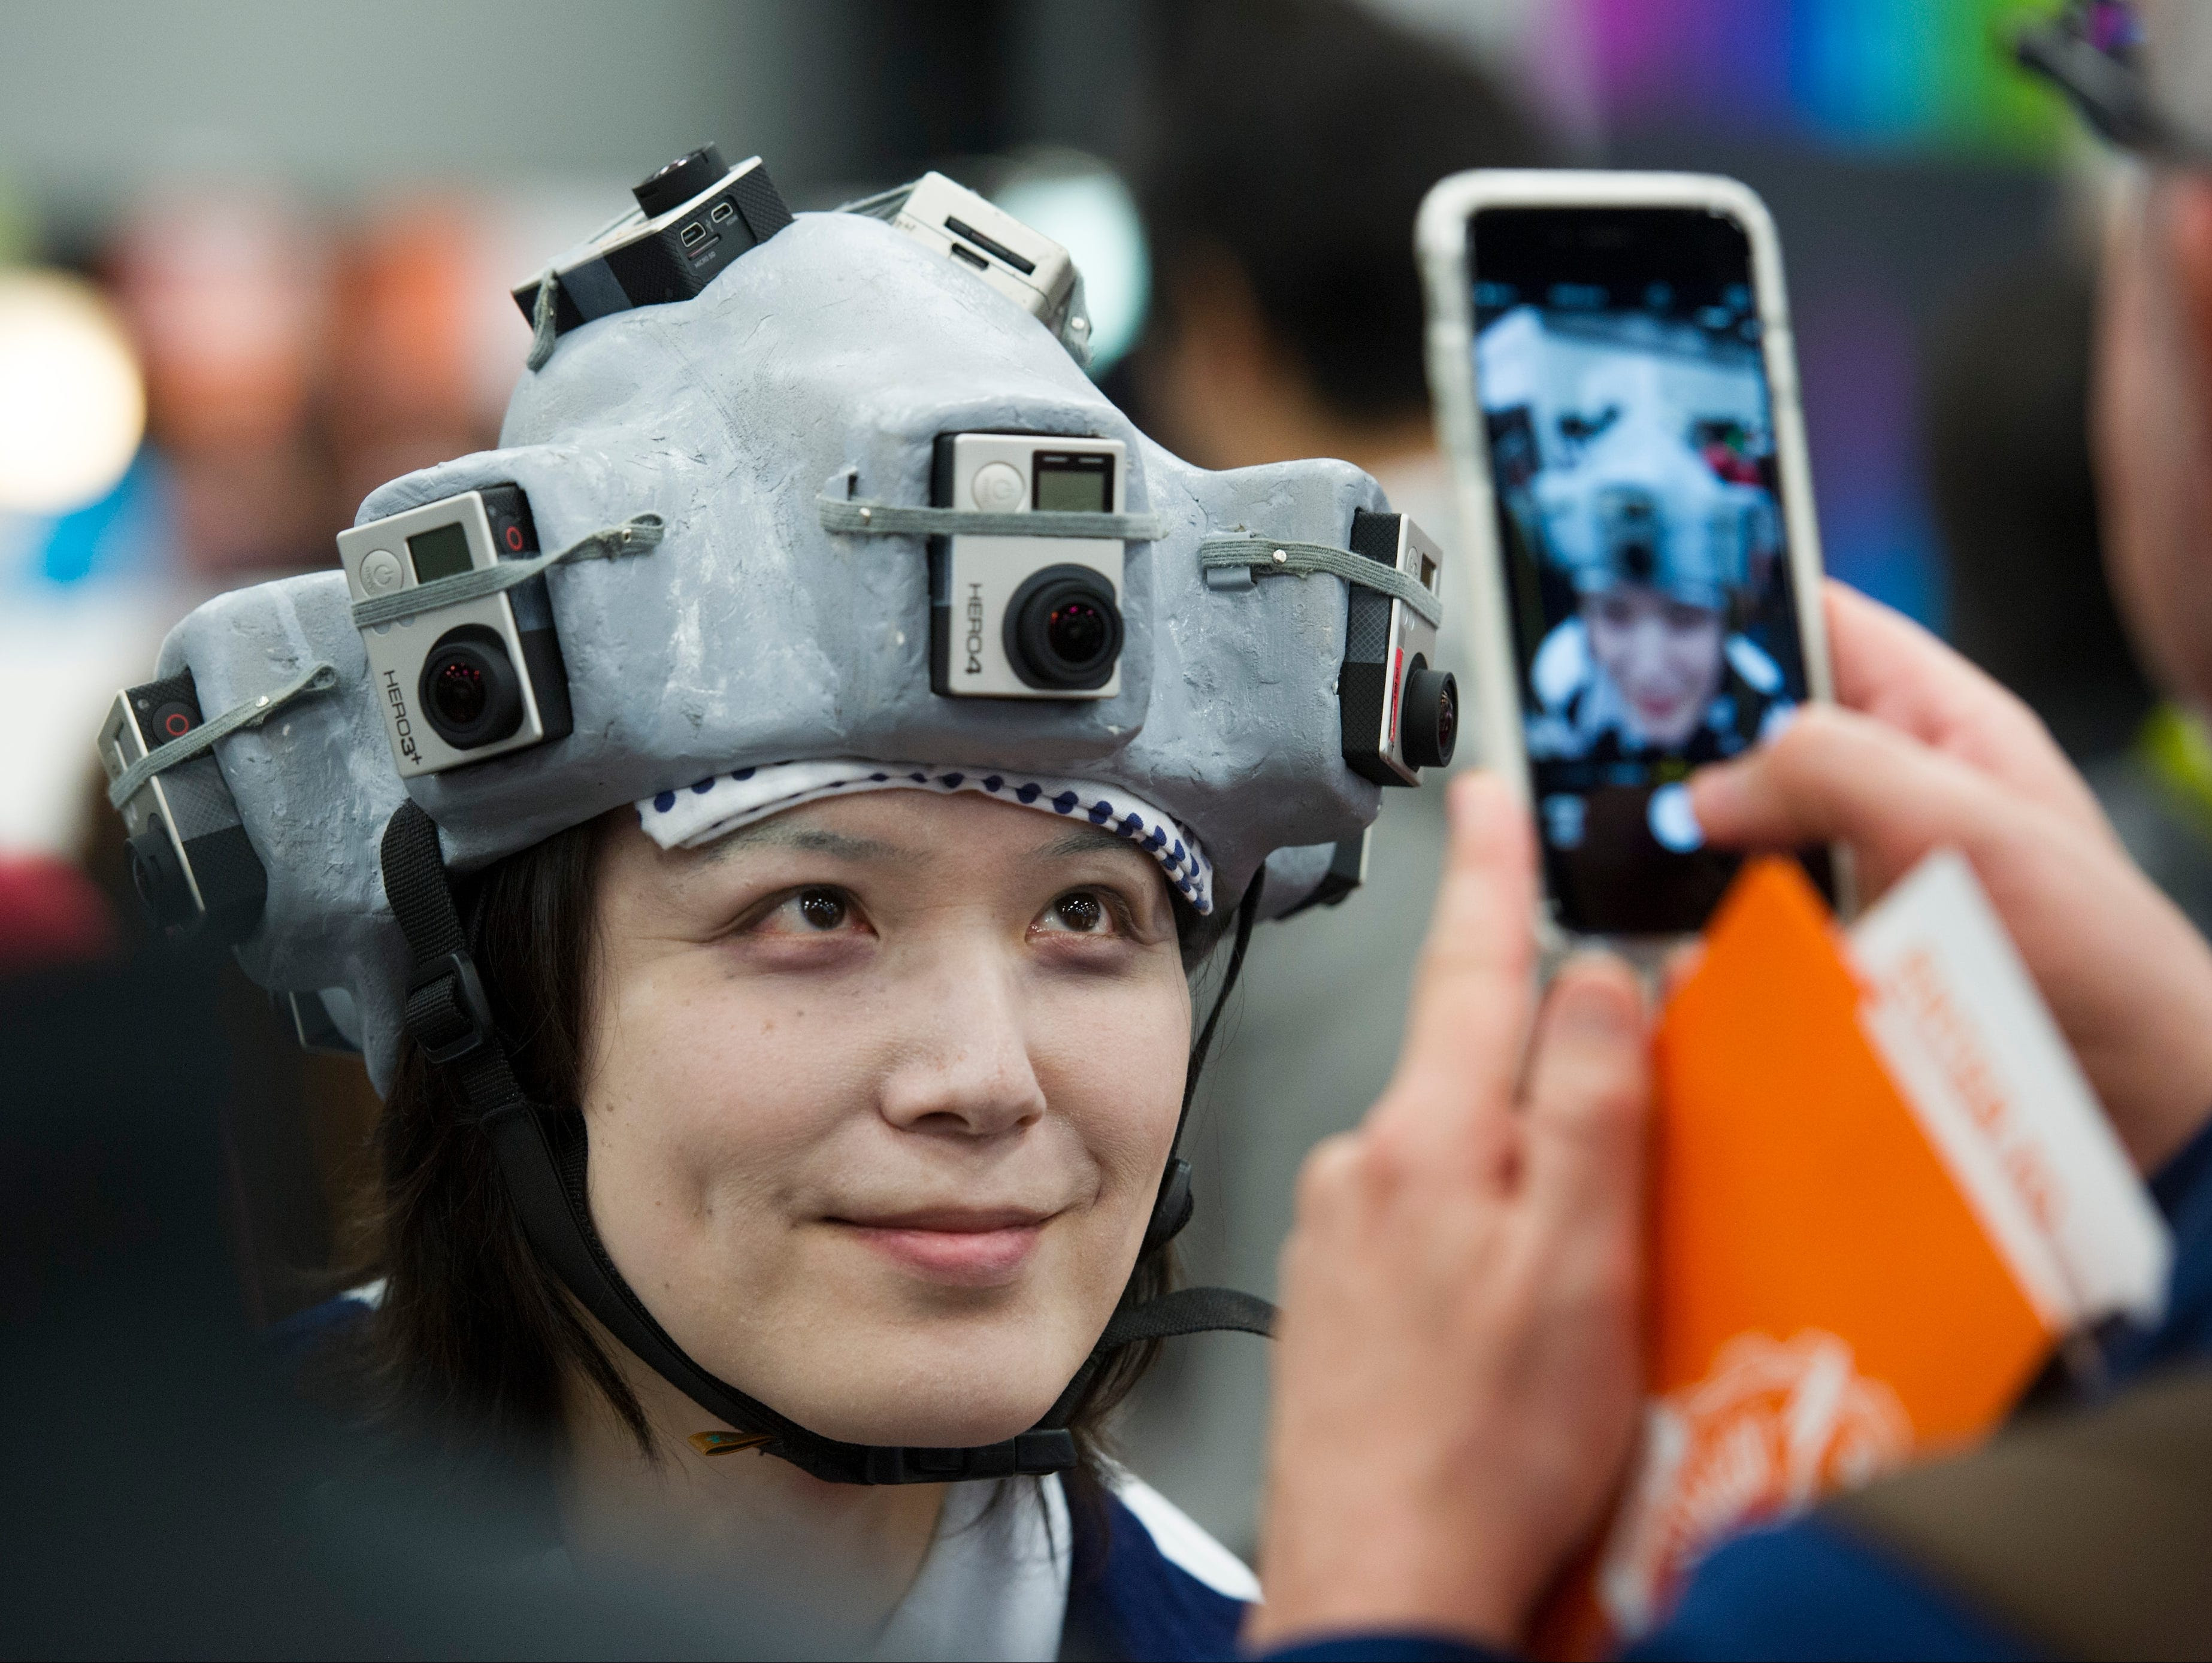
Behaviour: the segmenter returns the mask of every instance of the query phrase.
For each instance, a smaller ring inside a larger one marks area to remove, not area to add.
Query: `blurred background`
[[[1211,467],[1333,453],[1364,464],[1449,546],[1458,538],[1428,424],[1410,222],[1428,183],[1470,165],[1548,163],[1715,170],[1747,180],[1774,210],[1788,263],[1828,568],[1945,633],[2042,709],[2163,880],[2207,915],[2201,731],[2142,684],[2103,590],[2082,418],[2098,213],[2110,170],[2002,49],[2010,0],[388,0],[375,7],[7,1],[0,77],[0,972],[114,954],[134,938],[112,816],[98,812],[90,736],[117,687],[144,677],[165,628],[211,592],[334,561],[332,537],[370,489],[401,471],[492,443],[530,334],[507,290],[626,203],[630,183],[700,143],[763,156],[794,208],[825,208],[938,167],[1070,246],[1087,278],[1099,379],[1162,442]],[[1315,1137],[1356,1120],[1387,1076],[1442,835],[1433,792],[1392,798],[1367,895],[1261,938],[1196,1127],[1200,1209],[1185,1252],[1191,1275],[1269,1290],[1296,1165]],[[215,1000],[234,1056],[221,1109],[225,1209],[249,1313],[265,1323],[302,1308],[344,1279],[374,1104],[352,1061],[300,1055],[262,997],[228,971]],[[1262,1348],[1235,1336],[1185,1342],[1147,1384],[1124,1429],[1130,1462],[1239,1551],[1251,1551],[1265,1391]]]

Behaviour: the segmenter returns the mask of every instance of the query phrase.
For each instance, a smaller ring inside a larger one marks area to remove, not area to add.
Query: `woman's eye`
[[[815,934],[831,932],[842,927],[851,920],[853,909],[848,897],[836,889],[813,886],[793,894],[760,920],[757,929],[771,933]]]
[[[1111,916],[1104,901],[1096,894],[1079,890],[1057,898],[1047,909],[1045,920],[1048,927],[1076,934],[1103,933],[1111,924]]]

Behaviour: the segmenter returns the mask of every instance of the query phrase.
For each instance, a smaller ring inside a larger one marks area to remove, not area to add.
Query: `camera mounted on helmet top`
[[[1081,275],[1066,248],[977,194],[940,173],[930,171],[914,182],[848,203],[840,210],[881,219],[915,240],[963,266],[1046,324],[1079,364],[1089,363],[1091,324],[1085,301]]]
[[[793,217],[757,155],[730,167],[711,143],[677,158],[632,188],[637,206],[581,245],[556,259],[543,275],[515,288],[511,294],[526,317],[535,320],[543,287],[553,285],[551,329],[556,337],[590,321],[641,307],[693,298],[737,258],[789,225]]]

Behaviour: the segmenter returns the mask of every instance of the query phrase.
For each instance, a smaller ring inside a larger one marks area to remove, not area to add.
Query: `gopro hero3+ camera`
[[[1381,786],[1418,786],[1419,768],[1448,766],[1455,752],[1459,712],[1455,678],[1431,666],[1437,649],[1436,629],[1404,602],[1374,589],[1355,585],[1350,588],[1346,654],[1339,684],[1344,756],[1353,771]],[[1405,514],[1358,511],[1354,515],[1349,541],[1352,553],[1394,567],[1435,594],[1443,557],[1437,545]]]
[[[500,592],[427,611],[362,631],[373,680],[400,775],[410,777],[476,762],[567,736],[572,725],[568,684],[543,574]],[[518,485],[485,487],[338,533],[341,561],[356,604],[538,551],[527,497]]]
[[[937,537],[930,540],[932,687],[940,695],[1077,700],[1109,699],[1119,693],[1124,543],[1117,537],[1074,538],[996,535]],[[966,433],[940,435],[935,443],[932,501],[938,507],[1012,514],[1121,513],[1125,446],[1118,440],[1033,434]]]
[[[697,295],[730,262],[791,223],[792,216],[757,155],[730,167],[711,143],[675,160],[633,188],[637,207],[554,263],[556,335],[595,319],[639,307],[682,300]],[[541,278],[534,278],[511,291],[526,318],[534,318]]]
[[[266,898],[267,879],[214,755],[209,750],[151,777],[121,805],[131,879],[150,919],[167,933],[234,942],[244,939],[258,924]],[[190,671],[120,691],[98,736],[98,752],[111,784],[151,751],[201,727],[204,719]]]
[[[1066,249],[975,192],[933,171],[910,184],[848,205],[846,210],[883,219],[909,237],[964,266],[1047,325],[1085,361],[1091,325],[1079,301],[1079,275]]]

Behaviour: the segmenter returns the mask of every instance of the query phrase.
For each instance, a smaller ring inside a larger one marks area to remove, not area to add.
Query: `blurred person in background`
[[[2202,929],[2212,929],[2212,764],[2190,704],[2154,694],[2130,641],[2105,568],[2088,434],[2097,245],[2075,215],[2045,250],[1983,283],[1945,319],[1933,343],[1926,416],[1932,504],[1942,530],[1948,579],[1948,640],[2029,703],[2088,780],[2131,854]]]
[[[293,201],[271,189],[207,186],[152,196],[128,214],[106,261],[114,293],[137,343],[148,386],[148,433],[179,571],[167,575],[193,592],[223,586],[241,576],[322,563],[329,535],[328,457],[312,424],[323,375],[328,259],[321,229]]]
[[[1697,818],[1717,846],[1787,848],[1834,838],[1851,846],[1869,896],[1946,845],[1972,860],[2119,1136],[2172,1227],[2176,1253],[2164,1319],[2153,1329],[2115,1325],[1984,1449],[1904,1472],[1717,1547],[1694,1572],[1673,1617],[1631,1656],[2205,1656],[2212,1643],[2212,947],[2132,865],[2085,783],[2028,708],[1927,634],[1834,585],[1826,603],[1839,706],[1810,707],[1771,746],[1694,777]],[[1452,859],[1400,1073],[1365,1126],[1316,1152],[1302,1182],[1299,1226],[1288,1248],[1265,1576],[1253,1637],[1283,1656],[1489,1657],[1520,1644],[1544,1591],[1600,1522],[1630,1446],[1636,1412],[1639,1163],[1649,1032],[1632,984],[1585,963],[1540,1018],[1530,1003],[1532,864],[1526,817],[1486,781],[1461,792]],[[2114,214],[2100,297],[2094,412],[2107,555],[2123,612],[2162,686],[2197,710],[2212,695],[2212,10],[2178,4],[2078,7],[2023,39],[2023,57],[2058,77],[2097,123],[2151,164]]]
[[[1466,58],[1340,0],[1158,6],[1148,15],[1146,145],[1131,162],[1156,274],[1149,330],[1129,368],[1142,422],[1166,445],[1203,465],[1226,469],[1316,454],[1341,457],[1374,473],[1391,499],[1455,555],[1462,550],[1447,466],[1435,447],[1423,360],[1424,307],[1410,246],[1416,207],[1435,179],[1464,167],[1539,165],[1551,149],[1516,105]],[[1316,1138],[1347,1126],[1386,1081],[1399,1043],[1413,956],[1436,885],[1446,835],[1442,790],[1385,792],[1363,890],[1350,907],[1300,920],[1300,951],[1255,956],[1196,1123],[1205,1192],[1187,1250],[1204,1278],[1269,1286],[1297,1161]],[[1249,1541],[1258,1490],[1265,1357],[1231,1344],[1202,1340],[1169,1357],[1137,1409],[1131,1441],[1172,1473],[1178,1497],[1233,1542]],[[1459,565],[1447,568],[1439,661],[1464,667],[1469,638]]]
[[[331,369],[325,402],[334,456],[333,527],[349,524],[359,502],[383,481],[437,459],[495,446],[516,360],[526,349],[528,330],[507,293],[505,219],[488,200],[448,194],[398,198],[365,215],[340,245],[329,343]]]

